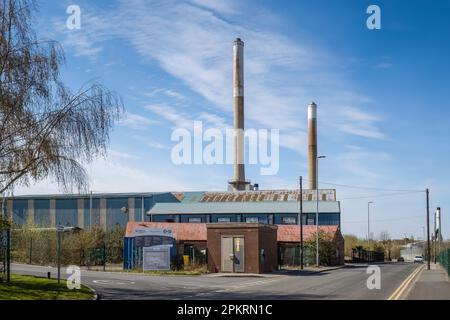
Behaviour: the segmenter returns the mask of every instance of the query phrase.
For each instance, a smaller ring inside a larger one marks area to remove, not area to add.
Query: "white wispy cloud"
[[[223,1],[197,0],[192,0],[191,3],[198,5],[207,9],[210,9],[216,12],[223,14],[235,14],[237,9],[235,4],[231,1]]]
[[[392,67],[393,65],[392,63],[388,62],[381,62],[377,64],[376,63],[375,68],[380,69],[387,69]]]
[[[85,37],[94,48],[101,47],[102,42],[111,38],[120,38],[129,43],[144,61],[156,61],[165,72],[180,80],[188,88],[212,104],[215,108],[231,116],[232,110],[232,40],[239,35],[245,42],[245,81],[246,127],[259,127],[280,129],[282,146],[303,153],[304,145],[295,139],[305,137],[306,127],[306,105],[313,98],[328,105],[323,109],[331,119],[327,120],[322,130],[335,130],[336,122],[341,132],[373,139],[383,139],[387,136],[377,127],[381,119],[365,118],[363,109],[349,108],[342,114],[330,106],[335,105],[369,103],[370,99],[348,89],[346,81],[330,66],[338,60],[325,50],[304,42],[294,41],[287,36],[254,19],[242,19],[246,14],[245,4],[234,1],[225,2],[196,0],[190,1],[165,1],[119,0],[114,11],[96,12],[95,19],[92,14],[85,19],[83,27],[87,29],[78,35],[79,39],[73,39],[65,32],[69,46],[75,47],[80,44],[82,50]],[[186,119],[193,120],[192,116],[163,104],[153,104],[150,109],[164,119],[179,127],[186,127]],[[149,95],[163,94],[174,99],[184,99],[184,95],[172,89],[154,89]],[[88,56],[100,51],[85,50]]]
[[[344,107],[341,112],[342,121],[339,125],[339,129],[344,132],[350,134],[367,138],[378,139],[385,139],[387,138],[386,134],[381,131],[376,125],[376,123],[382,120],[379,116],[363,111],[361,109],[353,107]]]
[[[216,128],[221,130],[228,127],[224,118],[212,113],[203,111],[196,115],[181,111],[177,108],[166,104],[152,104],[150,105],[146,105],[145,108],[150,111],[169,122],[172,126],[172,128],[181,128],[192,129],[194,121],[202,121],[203,125],[206,127]]]
[[[361,147],[352,145],[349,145],[344,147],[344,152],[337,155],[337,159],[336,163],[341,171],[346,172],[348,179],[360,179],[360,181],[365,181],[369,180],[375,181],[378,179],[382,178],[382,175],[374,169],[380,167],[375,165],[375,163],[385,162],[390,160],[393,158],[388,153],[371,151]]]
[[[108,154],[111,157],[120,159],[133,160],[138,160],[142,158],[136,155],[121,151],[114,149],[109,149]]]
[[[132,129],[139,130],[143,130],[148,128],[149,126],[154,125],[159,123],[158,120],[155,120],[144,117],[144,116],[133,113],[126,111],[122,118],[120,119],[119,124],[120,125],[128,127]]]

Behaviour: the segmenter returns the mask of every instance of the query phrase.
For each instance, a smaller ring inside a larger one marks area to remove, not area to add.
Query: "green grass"
[[[57,280],[31,276],[19,275],[11,275],[11,283],[1,282],[0,285],[0,300],[79,300],[92,299],[94,295],[88,287],[82,285],[79,290],[75,289],[71,290],[67,288],[65,279],[58,285]]]

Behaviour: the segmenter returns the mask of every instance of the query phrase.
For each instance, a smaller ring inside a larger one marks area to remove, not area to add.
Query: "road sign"
[[[56,227],[57,231],[58,232],[64,232],[65,228],[63,225],[59,225]]]

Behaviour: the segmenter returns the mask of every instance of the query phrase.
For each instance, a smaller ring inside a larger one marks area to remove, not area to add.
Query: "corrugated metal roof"
[[[299,190],[293,189],[282,189],[278,190],[238,191],[216,192],[205,192],[200,202],[235,202],[242,201],[246,202],[253,201],[299,201]],[[319,200],[326,201],[336,201],[336,189],[319,189]],[[304,189],[302,195],[304,201],[315,201],[317,197],[316,190],[312,190]]]
[[[23,199],[42,199],[59,198],[57,199],[64,198],[88,198],[92,195],[88,194],[48,194],[26,195],[15,195],[11,198],[14,200]],[[152,196],[162,194],[167,194],[171,192],[145,192],[143,193],[93,193],[92,196],[94,198],[104,198],[125,197],[131,197]]]
[[[275,201],[263,201],[261,202],[208,202],[186,203],[156,203],[147,214],[215,214],[252,213],[299,213],[299,202],[293,201],[273,202]],[[319,201],[319,212],[336,213],[340,213],[340,206],[338,201]],[[316,201],[303,201],[303,213],[312,213],[316,212]]]

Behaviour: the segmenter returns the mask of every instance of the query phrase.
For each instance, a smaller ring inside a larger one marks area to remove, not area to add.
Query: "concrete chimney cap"
[[[240,39],[242,38],[235,38],[237,39],[233,42],[237,45],[244,45],[244,42]]]

